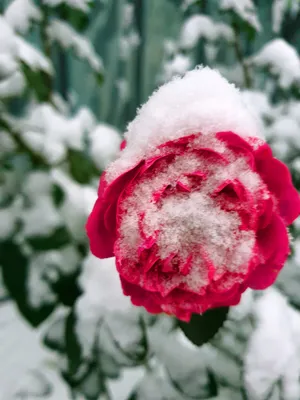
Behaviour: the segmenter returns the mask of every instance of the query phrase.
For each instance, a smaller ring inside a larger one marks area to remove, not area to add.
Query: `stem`
[[[244,84],[246,88],[251,88],[252,86],[252,80],[250,72],[250,69],[248,65],[245,61],[244,57],[241,43],[238,29],[237,25],[233,22],[232,26],[234,33],[234,47],[236,55],[237,58],[242,68],[244,81]]]

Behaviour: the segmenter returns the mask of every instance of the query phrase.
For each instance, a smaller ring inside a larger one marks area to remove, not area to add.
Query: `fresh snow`
[[[221,0],[220,2],[220,6],[221,10],[228,11],[232,11],[251,26],[257,31],[261,31],[261,25],[258,19],[253,1],[251,0]]]
[[[280,398],[293,400],[300,398],[300,389],[298,378],[300,370],[299,345],[300,316],[296,312],[289,307],[287,300],[278,290],[272,288],[264,293],[256,305],[256,313],[258,325],[251,337],[245,359],[245,383],[249,400],[258,400],[267,398],[271,398],[272,393],[281,390],[281,394]]]
[[[100,57],[96,53],[91,43],[88,39],[83,36],[79,34],[68,24],[63,21],[56,19],[52,19],[47,29],[47,33],[51,41],[59,43],[63,48],[68,49],[73,49],[78,57],[87,61],[91,68],[97,72],[102,72],[103,68],[102,61]]]
[[[44,3],[50,6],[54,7],[64,3],[70,7],[73,8],[78,9],[82,11],[87,12],[89,11],[89,6],[90,0],[44,0]]]
[[[36,6],[32,0],[13,0],[8,6],[4,12],[4,16],[7,21],[13,29],[17,32],[21,34],[25,34],[29,29],[33,21],[40,21],[42,16],[41,12],[37,6]]]
[[[250,62],[259,67],[265,67],[269,68],[271,73],[278,77],[280,88],[286,89],[295,84],[299,85],[300,81],[300,61],[299,56],[295,48],[289,44],[284,39],[278,38],[267,43],[255,56],[250,58]]]
[[[108,170],[107,178],[111,180],[127,169],[133,166],[140,160],[150,155],[157,146],[168,141],[197,132],[201,132],[205,135],[230,130],[242,136],[261,136],[258,122],[245,104],[239,91],[215,70],[205,67],[188,72],[183,78],[176,78],[159,88],[142,107],[135,118],[128,126],[125,136],[127,140],[127,146],[119,159],[112,163]]]
[[[194,15],[188,18],[184,23],[182,27],[180,41],[180,45],[186,49],[190,49],[194,48],[201,37],[209,41],[215,41],[219,39],[225,39],[228,41],[232,41],[234,36],[231,27],[223,23],[219,23],[214,21],[208,16],[199,14],[200,15]]]
[[[91,156],[95,164],[98,168],[101,171],[105,170],[108,165],[115,159],[119,152],[121,143],[121,136],[119,132],[114,128],[106,124],[98,124],[91,132],[89,136],[91,153]]]

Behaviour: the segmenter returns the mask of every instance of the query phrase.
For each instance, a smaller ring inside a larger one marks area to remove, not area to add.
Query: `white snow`
[[[231,11],[238,15],[241,19],[248,23],[251,26],[257,31],[261,31],[261,25],[259,21],[257,16],[256,11],[254,4],[252,0],[221,0],[220,2],[220,6],[221,10]]]
[[[59,5],[60,4],[64,3],[68,5],[69,7],[81,10],[82,11],[86,12],[89,10],[89,6],[90,0],[44,0],[44,3],[50,6],[54,7]]]
[[[24,77],[22,73],[18,71],[15,71],[10,77],[3,81],[0,80],[0,99],[11,98],[15,96],[21,95],[25,89],[26,85]]]
[[[95,164],[98,168],[101,171],[105,170],[109,163],[113,161],[119,153],[121,141],[121,135],[117,130],[110,126],[106,124],[98,124],[95,128],[89,135],[91,156]]]
[[[121,154],[120,158],[110,165],[106,179],[111,180],[134,165],[140,160],[151,155],[157,146],[171,140],[194,133],[201,132],[205,135],[230,130],[242,136],[261,136],[258,123],[242,100],[241,95],[236,87],[231,84],[216,71],[207,67],[197,69],[187,73],[183,78],[176,78],[159,88],[142,107],[133,121],[129,124],[125,137],[127,141],[127,147]]]
[[[51,22],[47,28],[47,33],[49,38],[52,42],[56,42],[61,45],[65,49],[73,49],[76,55],[80,58],[86,60],[92,69],[100,73],[103,69],[102,59],[97,55],[91,43],[88,39],[81,35],[76,32],[70,25],[63,21],[56,19],[52,19]]]
[[[55,169],[50,173],[54,183],[58,184],[63,190],[65,195],[65,199],[59,209],[60,214],[69,230],[77,241],[85,241],[86,235],[84,227],[88,216],[97,198],[97,189],[90,186],[78,184],[62,171],[58,169]]]
[[[280,32],[282,21],[283,23],[284,14],[286,10],[286,6],[288,5],[286,0],[275,0],[273,1],[272,10],[272,22],[273,22],[272,26],[273,30],[275,33],[279,33]]]
[[[140,42],[140,38],[138,34],[138,33],[132,30],[128,34],[121,37],[120,40],[119,44],[120,54],[121,59],[126,60],[131,56],[133,51],[139,46]]]
[[[276,384],[281,381],[282,398],[286,399],[297,399],[300,395],[300,386],[298,380],[300,370],[299,355],[297,352],[297,342],[299,345],[299,338],[295,340],[296,333],[299,333],[300,325],[300,319],[298,314],[291,319],[291,309],[288,305],[286,298],[280,292],[275,289],[269,289],[263,295],[256,305],[256,310],[258,321],[258,325],[250,340],[248,350],[245,359],[245,383],[249,400],[259,400],[265,398],[270,395]]]
[[[51,184],[50,175],[42,172],[33,172],[27,176],[23,188],[23,193],[29,198],[29,205],[22,210],[21,217],[23,225],[22,234],[25,236],[34,236],[51,234],[57,228],[61,225],[61,217],[53,204],[50,196]]]
[[[8,6],[4,12],[4,16],[7,21],[13,29],[17,32],[21,34],[25,34],[29,29],[32,22],[36,22],[41,20],[42,15],[39,9],[32,0],[13,0]]]
[[[192,66],[192,61],[190,57],[186,55],[179,53],[174,56],[174,58],[170,60],[165,62],[163,65],[162,80],[164,81],[168,81],[174,77],[175,76],[180,76],[185,74]]]
[[[271,73],[278,77],[279,86],[285,89],[289,88],[292,84],[299,84],[300,80],[300,59],[295,48],[288,43],[284,39],[278,38],[269,42],[254,56],[249,59],[249,62],[259,67],[265,67],[269,68]]]
[[[41,70],[49,74],[53,74],[53,68],[51,63],[49,59],[45,57],[43,53],[42,53],[37,49],[26,41],[20,36],[16,36],[16,41],[18,48],[18,58],[32,69],[35,70]]]
[[[231,27],[223,23],[218,23],[214,21],[209,17],[205,15],[198,14],[190,17],[185,21],[182,27],[180,37],[180,46],[186,49],[190,49],[194,48],[201,37],[209,41],[215,41],[218,39],[225,39],[232,42],[234,34]]]
[[[84,354],[89,354],[90,350],[94,343],[95,334],[99,326],[99,319],[104,316],[117,311],[124,312],[128,312],[132,306],[129,297],[124,296],[122,290],[119,276],[115,266],[115,259],[111,258],[103,260],[99,260],[90,253],[84,261],[81,275],[79,281],[83,293],[76,304],[76,311],[78,318],[78,322],[76,328],[77,333],[83,347]]]

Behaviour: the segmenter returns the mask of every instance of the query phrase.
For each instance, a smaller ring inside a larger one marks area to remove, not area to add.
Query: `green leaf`
[[[51,190],[51,195],[54,203],[56,207],[60,207],[62,204],[65,198],[65,194],[63,190],[59,185],[55,184],[53,184]]]
[[[191,342],[197,346],[200,346],[212,339],[219,330],[223,325],[227,318],[229,307],[222,307],[209,310],[202,315],[198,314],[193,314],[191,318],[190,322],[187,323],[182,321],[178,321],[178,325],[185,335]]]
[[[73,306],[78,298],[82,293],[81,289],[78,282],[78,277],[80,273],[79,268],[71,274],[65,275],[66,276],[61,275],[59,279],[53,286],[53,290],[58,296],[59,302],[66,306],[71,307]]]
[[[54,249],[59,249],[69,244],[71,239],[70,234],[65,226],[60,226],[54,230],[50,235],[44,236],[32,236],[27,238],[27,241],[34,250],[40,251],[44,251]]]
[[[14,300],[20,312],[30,324],[36,327],[44,321],[52,312],[55,306],[53,305],[45,305],[37,310],[29,305],[27,293],[28,291],[27,280],[29,265],[29,261],[27,257],[18,245],[9,240],[0,243],[0,264],[2,267],[2,272],[4,283],[9,292],[9,293]]]
[[[55,320],[48,328],[43,338],[43,344],[51,350],[55,351],[59,353],[65,353],[66,349],[65,332],[66,320],[64,316],[61,316]]]
[[[24,63],[21,63],[23,73],[28,84],[29,89],[33,92],[36,98],[40,102],[47,102],[51,93],[52,89],[51,76],[46,73],[45,71],[39,70],[36,71],[32,69]]]
[[[98,175],[98,172],[95,167],[91,159],[85,152],[73,149],[68,149],[68,156],[70,172],[73,178],[78,182],[82,184],[87,184],[91,182],[92,177]]]
[[[66,321],[65,332],[66,353],[68,362],[68,369],[67,374],[71,377],[75,375],[82,361],[81,347],[77,337],[76,330],[76,324],[77,318],[73,309],[68,316]]]

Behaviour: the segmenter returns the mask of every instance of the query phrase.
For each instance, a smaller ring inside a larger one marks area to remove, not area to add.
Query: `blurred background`
[[[144,310],[129,306],[115,281],[113,260],[98,261],[90,254],[84,228],[85,222],[97,195],[98,180],[101,173],[118,154],[123,133],[139,107],[159,85],[201,64],[215,68],[240,88],[245,102],[259,122],[277,157],[289,165],[296,187],[300,190],[300,0],[0,0],[0,400],[20,399],[83,400],[190,400],[204,399],[235,400],[300,400],[300,221],[296,221],[290,232],[294,236],[292,253],[275,286],[262,293],[246,292],[240,305],[232,308],[223,327],[211,341],[200,348],[193,346],[178,331],[172,318],[148,315]]]

